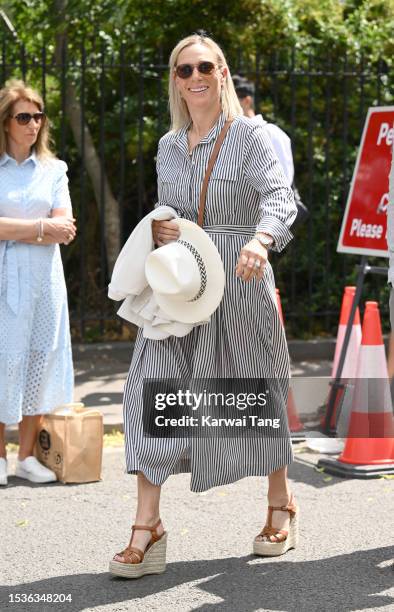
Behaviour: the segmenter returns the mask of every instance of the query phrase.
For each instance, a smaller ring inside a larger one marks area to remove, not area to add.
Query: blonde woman
[[[144,436],[142,421],[143,402],[142,385],[145,378],[211,379],[222,378],[261,379],[265,377],[288,379],[289,361],[286,342],[276,305],[274,278],[268,258],[268,249],[282,250],[292,236],[289,229],[296,215],[296,209],[291,191],[271,147],[266,129],[244,118],[222,50],[210,38],[194,35],[180,41],[171,53],[169,94],[172,128],[160,141],[157,160],[158,186],[158,204],[174,207],[180,216],[196,222],[201,188],[207,165],[216,140],[227,120],[232,122],[222,145],[208,184],[204,221],[204,227],[218,248],[225,266],[226,284],[223,300],[207,325],[196,326],[186,337],[152,341],[138,334],[124,395],[125,442],[127,471],[138,477],[138,500],[136,516],[129,545],[110,562],[111,573],[131,578],[165,570],[166,533],[160,517],[159,503],[161,487],[170,474],[191,471],[191,491],[201,491],[248,476],[269,476],[268,517],[264,530],[254,539],[253,549],[256,554],[278,555],[295,546],[297,539],[297,510],[286,477],[286,467],[293,460],[289,436],[275,439],[261,436],[256,438],[157,438]],[[159,247],[177,239],[179,234],[176,222],[154,221],[152,227],[154,243]],[[286,421],[286,383],[280,412]]]
[[[12,81],[0,91],[0,485],[7,485],[7,468],[5,438],[5,425],[19,423],[19,452],[16,470],[16,476],[38,483],[56,481],[56,475],[36,460],[33,453],[40,415],[51,411],[55,406],[73,400],[73,371],[66,290],[59,244],[69,244],[75,237],[76,229],[71,207],[65,163],[55,158],[49,147],[49,125],[41,96],[21,81]]]

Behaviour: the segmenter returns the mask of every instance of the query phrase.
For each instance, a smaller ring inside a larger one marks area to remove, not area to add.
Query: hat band
[[[197,264],[200,275],[200,289],[193,299],[188,300],[188,302],[193,302],[197,300],[202,296],[205,291],[207,283],[207,275],[205,266],[203,261],[200,255],[193,245],[187,241],[181,240],[176,241],[181,244],[187,248],[191,252],[195,259]]]

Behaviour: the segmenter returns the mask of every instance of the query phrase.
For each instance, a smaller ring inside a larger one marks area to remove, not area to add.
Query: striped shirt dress
[[[247,476],[266,475],[291,463],[293,459],[290,436],[275,438],[265,436],[249,437],[151,437],[144,435],[142,419],[143,401],[143,381],[148,378],[179,379],[249,378],[258,379],[266,377],[282,379],[286,387],[281,408],[286,422],[286,397],[290,369],[288,350],[276,303],[274,278],[271,266],[267,262],[262,281],[257,284],[254,279],[247,283],[235,276],[235,269],[241,249],[258,230],[274,236],[274,250],[281,251],[292,237],[289,228],[297,215],[293,196],[271,144],[266,128],[243,117],[237,117],[232,123],[221,148],[209,181],[204,218],[204,228],[220,251],[225,271],[225,289],[223,299],[207,325],[195,326],[187,336],[179,338],[172,336],[164,340],[145,339],[139,329],[124,392],[124,416],[126,467],[128,473],[136,474],[140,471],[155,485],[162,485],[169,475],[184,472],[191,472],[191,491],[200,492],[215,486],[231,483]],[[201,188],[209,158],[225,120],[223,113],[213,128],[189,154],[186,127],[177,132],[169,132],[160,139],[157,160],[158,188],[158,205],[172,206],[179,216],[196,222]]]

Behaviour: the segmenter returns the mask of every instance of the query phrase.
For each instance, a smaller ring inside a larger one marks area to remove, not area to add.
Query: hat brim
[[[206,271],[207,279],[205,291],[201,297],[195,301],[181,301],[159,293],[155,292],[155,298],[158,305],[172,320],[184,323],[195,323],[203,321],[210,317],[219,305],[223,296],[225,284],[225,275],[223,263],[219,253],[214,243],[205,231],[195,223],[185,219],[177,218],[173,221],[178,224],[180,232],[180,239],[191,243],[196,249],[203,259]]]

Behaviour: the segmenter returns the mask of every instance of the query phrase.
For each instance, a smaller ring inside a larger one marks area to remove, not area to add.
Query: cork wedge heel
[[[254,540],[253,545],[253,554],[261,556],[278,556],[286,553],[289,549],[296,548],[299,537],[298,528],[299,510],[296,505],[292,494],[290,500],[287,506],[277,507],[269,506],[266,524],[260,533],[256,537],[260,536],[273,537],[275,541],[258,541]],[[272,515],[275,510],[286,511],[290,514],[290,522],[289,531],[276,529],[272,525]]]
[[[159,520],[153,527],[142,525],[133,525],[130,543],[127,548],[116,554],[124,558],[123,562],[114,560],[115,558],[110,561],[109,568],[110,574],[126,578],[139,578],[148,574],[160,574],[164,572],[166,568],[166,556],[167,532],[164,532],[160,537],[157,532],[157,528],[161,522],[160,518]],[[138,548],[131,545],[133,534],[135,530],[146,530],[151,532],[151,539],[144,553]]]

